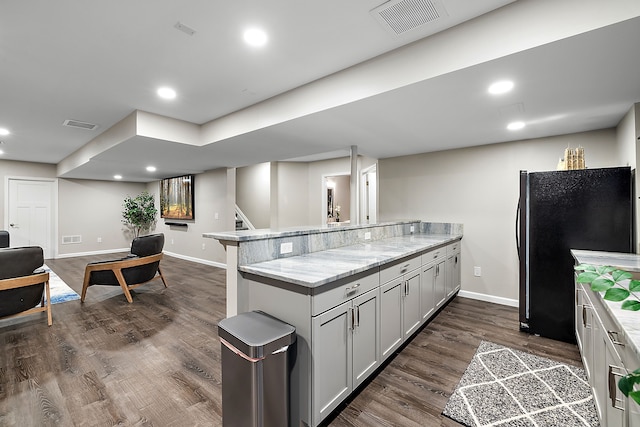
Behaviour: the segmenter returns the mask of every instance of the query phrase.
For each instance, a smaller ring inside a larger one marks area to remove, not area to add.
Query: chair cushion
[[[8,248],[0,249],[0,279],[7,279],[21,277],[30,275],[43,265],[44,261],[42,248],[38,247],[23,247],[21,248]],[[33,308],[41,302],[44,290],[44,283],[25,287],[0,291],[0,317],[11,315]]]

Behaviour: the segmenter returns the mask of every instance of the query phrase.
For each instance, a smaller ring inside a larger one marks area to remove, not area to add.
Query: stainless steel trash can
[[[218,325],[218,334],[221,342],[222,364],[222,387],[223,427],[283,427],[289,425],[289,368],[290,346],[296,342],[295,328],[262,312],[247,312],[220,321]]]

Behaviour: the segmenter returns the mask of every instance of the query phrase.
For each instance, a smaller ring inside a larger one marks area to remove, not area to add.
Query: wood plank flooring
[[[44,314],[0,321],[0,426],[222,426],[220,346],[217,336],[217,324],[225,315],[225,270],[166,256],[161,265],[170,287],[166,289],[158,281],[133,290],[134,303],[129,305],[119,288],[91,287],[84,305],[76,301],[53,305],[53,326],[47,328]],[[517,310],[513,308],[457,297],[352,398],[324,424],[330,426],[459,426],[440,414],[481,340],[487,340],[580,366],[580,359],[576,346],[529,335],[519,332]],[[75,290],[80,292],[84,267],[88,262],[117,256],[91,256],[47,261],[47,265]]]

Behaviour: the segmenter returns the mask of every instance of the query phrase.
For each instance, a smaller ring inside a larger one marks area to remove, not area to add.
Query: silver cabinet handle
[[[347,325],[349,330],[353,331],[355,326],[354,311],[355,310],[351,307],[349,307],[348,310],[348,316],[349,318],[347,319],[348,323],[348,325]]]
[[[625,345],[625,343],[621,342],[618,338],[618,333],[617,331],[613,331],[607,330],[607,333],[609,337],[614,345],[618,345],[624,347]]]
[[[617,372],[614,372],[614,369],[624,371],[623,368],[618,367],[613,365],[609,365],[608,374],[608,383],[609,397],[611,400],[611,407],[615,408],[624,412],[625,411],[624,404],[624,400],[617,398],[617,392],[616,377],[621,377],[625,374]],[[622,406],[617,406],[618,402],[620,402]]]
[[[356,326],[358,327],[360,326],[359,322],[360,318],[359,313],[359,305],[355,307],[356,317]]]
[[[360,283],[356,283],[356,284],[350,287],[346,288],[346,293],[349,294],[356,292],[359,287],[360,287]]]

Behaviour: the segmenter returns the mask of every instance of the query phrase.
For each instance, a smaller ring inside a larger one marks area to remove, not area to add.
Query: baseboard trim
[[[128,253],[131,248],[123,248],[121,249],[116,249],[97,251],[83,252],[64,254],[58,254],[54,259],[70,258],[84,256],[101,255],[117,253]],[[163,251],[164,254],[177,258],[185,260],[202,264],[208,265],[219,268],[226,269],[226,264],[188,256],[180,254],[167,251]]]
[[[68,258],[84,256],[99,255],[109,254],[116,253],[123,253],[121,252],[129,253],[130,248],[126,247],[128,248],[114,249],[95,251],[83,252],[63,254],[58,254],[53,258],[55,259]]]
[[[460,296],[466,298],[484,301],[513,307],[519,307],[519,301],[515,299],[504,298],[491,295],[461,290],[460,290],[458,294]]]
[[[226,264],[221,263],[213,261],[197,258],[184,255],[166,251],[163,251],[164,254],[177,258],[189,261],[207,265],[219,268],[226,269]]]

